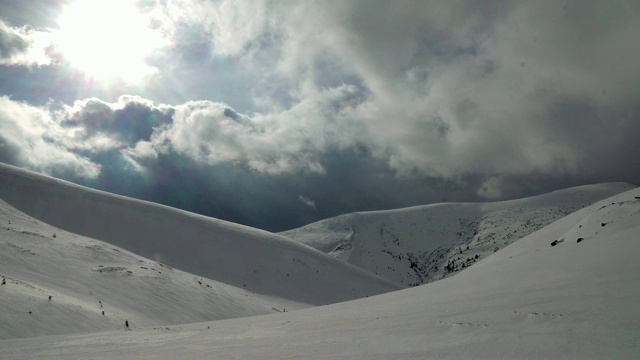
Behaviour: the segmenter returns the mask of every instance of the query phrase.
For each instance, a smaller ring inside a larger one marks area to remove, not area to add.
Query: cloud
[[[22,53],[26,51],[28,47],[28,42],[25,36],[21,34],[17,31],[7,26],[4,22],[0,22],[0,58],[5,59],[9,59],[17,54]]]
[[[316,98],[301,103],[280,113],[244,115],[237,112],[225,104],[208,101],[191,101],[178,105],[157,105],[149,100],[136,96],[122,96],[115,102],[111,103],[95,98],[74,101],[72,105],[52,103],[44,107],[37,107],[3,98],[7,107],[3,123],[9,128],[21,128],[23,132],[13,137],[17,139],[37,139],[48,142],[77,155],[93,157],[105,152],[117,151],[131,164],[139,164],[162,155],[174,153],[204,164],[233,163],[263,173],[273,174],[304,171],[323,173],[322,154],[331,149],[349,148],[360,133],[358,127],[346,115],[360,100],[357,88],[346,86],[318,94]],[[29,133],[23,124],[30,121],[38,124],[32,126],[41,130]],[[24,153],[28,152],[27,145],[17,146]]]
[[[157,202],[220,218],[270,230],[283,230],[345,212],[413,205],[415,201],[443,200],[442,186],[448,186],[448,196],[459,199],[464,192],[441,180],[412,177],[399,180],[386,163],[375,158],[366,145],[349,143],[359,132],[347,115],[361,100],[356,89],[348,87],[317,95],[317,99],[277,114],[241,114],[224,104],[202,101],[172,106],[155,104],[149,100],[126,95],[112,103],[93,98],[79,100],[70,105],[54,103],[39,107],[1,97],[0,127],[3,135],[0,144],[0,160],[104,190]],[[303,117],[313,112],[316,117]]]
[[[173,114],[171,123],[157,128],[145,145],[140,144],[131,154],[140,158],[173,151],[201,162],[212,164],[223,162],[229,162],[247,166],[256,171],[272,174],[284,172],[307,171],[321,173],[325,172],[319,158],[330,148],[346,148],[351,146],[364,130],[360,129],[358,123],[352,121],[347,115],[361,100],[359,90],[352,86],[344,86],[318,93],[316,97],[307,99],[293,107],[278,113],[244,115],[238,113],[225,104],[208,101],[192,101],[172,107]]]
[[[304,1],[284,4],[272,1],[241,1],[145,0],[145,12],[155,20],[155,29],[174,41],[155,58],[161,71],[141,96],[106,96],[35,107],[5,99],[3,137],[1,158],[43,170],[46,159],[41,155],[31,155],[30,144],[39,142],[65,153],[68,170],[76,167],[103,188],[109,179],[127,179],[126,185],[107,185],[116,191],[220,215],[223,204],[234,210],[222,215],[274,229],[347,211],[396,207],[435,201],[513,198],[585,183],[620,180],[640,183],[639,147],[640,127],[640,46],[635,37],[640,31],[640,9],[635,1],[619,0],[614,6],[598,1],[496,1],[482,5],[472,1],[427,2],[343,1],[339,3]],[[182,183],[202,190],[218,204],[208,204],[192,190],[183,198],[166,194],[182,189]],[[15,119],[30,116],[40,130],[34,133]],[[274,213],[260,204],[268,202],[280,204]],[[21,40],[28,32],[6,27]],[[314,201],[315,209],[307,206],[300,194]],[[158,101],[168,93],[173,101]]]
[[[306,1],[280,6],[271,2],[223,1],[211,11],[213,56],[232,57],[255,78],[254,100],[270,113],[282,108],[299,108],[301,104],[314,103],[318,95],[346,86],[357,88],[361,97],[348,111],[348,118],[362,133],[347,132],[345,142],[366,144],[376,158],[386,161],[402,175],[417,171],[423,175],[453,179],[470,175],[491,179],[515,179],[530,174],[560,178],[587,173],[592,180],[610,179],[611,163],[623,155],[610,139],[625,139],[630,144],[621,146],[636,154],[630,138],[637,136],[640,83],[640,46],[634,37],[640,30],[639,9],[635,1],[618,1],[614,7],[598,1],[535,2],[521,1],[499,1],[481,5],[471,1],[393,3],[365,1],[346,1],[339,4]],[[639,181],[637,170],[629,163],[614,172],[628,181]],[[315,108],[298,118],[313,117]],[[282,127],[296,125],[279,120]]]
[[[62,144],[58,140],[64,137],[65,131],[58,126],[46,110],[23,103],[13,101],[4,96],[0,98],[0,138],[1,142],[0,151],[2,158],[15,164],[48,174],[63,176],[68,175],[91,179],[100,176],[100,165],[90,160],[86,157],[71,151]]]
[[[480,186],[478,190],[478,195],[484,198],[493,200],[502,198],[503,195],[501,189],[502,182],[500,178],[493,176],[495,177],[490,177],[485,180]]]
[[[115,103],[108,103],[96,98],[92,98],[75,101],[72,106],[62,105],[60,109],[55,112],[56,117],[62,127],[73,130],[76,138],[85,141],[108,136],[112,141],[113,146],[133,146],[139,141],[149,141],[153,131],[162,125],[170,123],[174,110],[171,106],[163,105],[156,106],[150,101],[137,96],[122,95]]]
[[[49,32],[32,29],[28,27],[11,27],[0,18],[0,65],[44,65],[48,64],[52,61],[47,54],[47,48],[50,44]]]
[[[315,201],[314,201],[307,197],[302,195],[299,195],[298,198],[303,204],[311,208],[315,209],[316,207]]]
[[[73,105],[62,104],[51,102],[43,106],[35,106],[5,97],[0,97],[0,128],[2,132],[2,159],[14,164],[52,175],[85,179],[97,179],[101,174],[101,169],[118,163],[134,168],[140,166],[126,155],[136,150],[143,151],[144,141],[150,140],[153,130],[172,122],[173,108],[165,105],[155,106],[149,101],[136,96],[121,96],[116,102],[110,103],[94,98],[76,101]]]

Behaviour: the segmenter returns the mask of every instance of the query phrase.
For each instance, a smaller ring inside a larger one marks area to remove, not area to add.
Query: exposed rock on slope
[[[400,284],[414,286],[445,277],[467,268],[478,261],[521,238],[575,211],[602,199],[635,187],[625,183],[610,183],[577,187],[530,198],[494,203],[445,203],[387,211],[365,212],[348,214],[321,221],[280,234],[310,246],[351,264]]]

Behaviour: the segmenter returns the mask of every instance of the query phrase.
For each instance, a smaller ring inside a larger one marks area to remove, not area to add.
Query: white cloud
[[[316,202],[311,199],[305,196],[301,195],[299,195],[298,198],[304,205],[311,208],[316,209]]]
[[[13,101],[6,97],[0,97],[0,135],[8,147],[2,150],[16,153],[8,155],[17,160],[21,166],[34,170],[50,174],[59,173],[69,171],[80,177],[89,178],[96,178],[100,173],[100,166],[85,157],[76,154],[64,146],[65,131],[58,126],[46,109],[31,106],[24,103]]]
[[[325,170],[321,162],[322,155],[330,150],[344,149],[352,146],[352,141],[363,134],[358,123],[351,120],[350,113],[360,102],[358,89],[350,85],[317,93],[315,98],[309,97],[292,108],[279,113],[246,115],[238,113],[225,104],[207,101],[190,101],[177,106],[157,105],[148,100],[133,96],[122,96],[114,103],[91,98],[76,101],[71,105],[37,107],[3,98],[4,108],[1,125],[16,154],[25,166],[50,173],[46,166],[58,166],[60,162],[70,164],[74,159],[79,162],[78,175],[95,178],[99,173],[99,167],[86,158],[99,158],[101,153],[115,152],[140,172],[146,160],[152,160],[163,154],[178,153],[195,161],[209,164],[234,163],[260,172],[275,174],[302,171],[322,174]]]
[[[51,59],[47,54],[47,49],[51,44],[51,34],[47,31],[38,30],[25,27],[11,27],[0,19],[0,65],[47,65],[51,63]]]
[[[229,162],[247,165],[255,170],[272,174],[302,170],[320,173],[325,172],[319,160],[322,154],[331,148],[336,149],[344,148],[352,145],[352,141],[362,134],[358,127],[347,115],[358,103],[353,97],[358,95],[358,90],[350,86],[319,92],[315,98],[308,98],[289,109],[278,113],[245,115],[239,114],[225,104],[206,101],[192,101],[174,107],[175,112],[171,123],[156,130],[150,140],[150,144],[139,148],[138,156],[174,151],[200,161],[210,163]]]

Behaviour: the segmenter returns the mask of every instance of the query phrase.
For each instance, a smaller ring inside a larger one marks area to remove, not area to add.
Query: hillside
[[[107,243],[70,233],[43,223],[24,214],[0,200],[0,276],[5,282],[0,288],[0,339],[95,331],[121,328],[126,319],[137,326],[166,325],[241,317],[282,311],[284,305],[265,299],[246,290],[190,274],[142,257]]]
[[[348,214],[324,220],[280,234],[399,284],[413,286],[444,278],[468,267],[519,239],[575,211],[602,199],[635,187],[625,183],[609,183],[577,187],[528,198],[494,203],[444,203],[386,211],[364,212]]]
[[[635,359],[640,349],[640,331],[638,327],[640,292],[640,189],[635,189],[606,199],[570,215],[521,239],[480,261],[468,270],[442,280],[421,286],[358,300],[286,313],[161,328],[135,328],[132,332],[123,330],[71,336],[58,336],[0,341],[0,358],[67,359],[90,358],[98,355],[111,359],[231,358],[244,359],[321,359],[330,358],[353,359],[421,359],[428,358],[475,359],[479,358],[560,359]]]
[[[159,205],[94,190],[6,165],[0,163],[0,198],[6,203],[3,209],[7,222],[14,216],[19,211],[51,226],[32,224],[38,228],[7,226],[10,230],[2,233],[3,256],[22,256],[19,249],[43,255],[61,252],[57,257],[43,257],[37,267],[27,264],[45,291],[47,277],[66,277],[65,272],[50,271],[56,263],[75,260],[74,255],[81,263],[74,265],[94,275],[102,273],[96,268],[101,264],[127,277],[127,271],[142,275],[147,272],[162,271],[157,263],[194,274],[181,276],[182,281],[187,278],[201,278],[236,287],[236,295],[254,294],[267,302],[256,303],[241,311],[242,315],[270,311],[272,307],[292,309],[339,302],[400,289],[397,285],[286,238],[263,231]],[[123,251],[128,250],[129,260],[103,256],[104,252]],[[68,241],[79,243],[78,249],[92,248],[96,251],[85,250],[67,254],[64,249],[69,247]],[[68,290],[91,294],[97,291],[90,286],[72,290],[73,283],[68,282]],[[55,241],[42,242],[43,237],[50,239],[53,231],[61,234]],[[3,262],[3,271],[8,275],[15,269]],[[31,282],[33,278],[23,279],[16,276],[16,281]],[[159,281],[155,291],[165,291]],[[140,262],[140,266],[134,266],[131,262]],[[144,258],[132,257],[134,253]]]

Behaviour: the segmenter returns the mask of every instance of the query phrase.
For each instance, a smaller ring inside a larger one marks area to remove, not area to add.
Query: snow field
[[[508,202],[480,204],[441,204],[383,212],[349,214],[288,232],[334,257],[276,235],[153,204],[99,192],[7,166],[0,165],[0,274],[7,284],[0,286],[0,359],[82,359],[89,358],[130,359],[220,358],[233,359],[329,359],[519,358],[524,359],[635,359],[640,351],[640,286],[640,189],[621,183],[586,186]],[[366,259],[390,266],[385,275],[406,271],[403,281],[419,278],[422,264],[406,265],[419,252],[431,251],[423,258],[440,262],[424,285],[406,289],[366,272]],[[443,273],[441,259],[461,261],[473,257],[473,265]],[[131,331],[124,330],[124,319],[130,321]],[[493,241],[504,243],[495,251]]]

